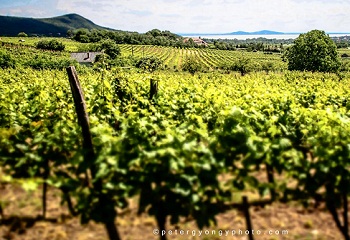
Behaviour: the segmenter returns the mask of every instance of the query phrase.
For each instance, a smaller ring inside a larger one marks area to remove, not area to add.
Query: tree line
[[[110,39],[114,41],[118,44],[148,45],[165,46],[169,46],[181,48],[204,48],[208,47],[223,50],[230,50],[245,49],[248,51],[258,51],[281,52],[281,44],[291,43],[287,40],[276,42],[265,39],[264,41],[246,40],[220,40],[204,39],[209,45],[200,45],[195,43],[191,38],[185,42],[185,38],[169,31],[163,31],[156,29],[151,30],[145,33],[121,31],[99,30],[95,29],[90,30],[81,28],[74,30],[69,30],[67,33],[68,37],[83,43],[95,43],[105,39]]]
[[[185,48],[195,46],[189,42],[185,42],[183,37],[166,30],[167,31],[163,31],[156,29],[151,30],[145,33],[130,32],[124,31],[117,31],[99,30],[95,29],[91,30],[81,28],[76,30],[70,30],[67,32],[67,36],[79,42],[86,43],[95,43],[105,39],[110,39],[114,41],[118,44],[124,44],[145,45],[168,46]]]

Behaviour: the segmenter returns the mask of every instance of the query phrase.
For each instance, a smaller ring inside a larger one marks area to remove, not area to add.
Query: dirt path
[[[288,240],[296,239],[311,240],[343,239],[328,212],[323,209],[306,210],[296,203],[283,204],[279,203],[274,204],[263,208],[255,207],[250,208],[251,217],[256,239],[271,240],[283,239]],[[91,222],[84,226],[80,225],[79,218],[70,218],[66,207],[60,207],[59,192],[51,189],[48,196],[48,208],[47,217],[57,222],[40,221],[30,222],[13,219],[12,223],[0,224],[0,240],[41,240],[106,240],[107,236],[102,225]],[[193,221],[183,222],[177,226],[167,226],[173,232],[167,232],[168,239],[203,239],[207,240],[226,239],[248,239],[244,233],[246,224],[244,216],[238,210],[231,210],[217,216],[217,226],[199,231]],[[5,216],[13,215],[35,217],[41,214],[41,203],[40,190],[28,193],[17,187],[10,185],[4,185],[0,190],[0,199],[4,207]],[[160,237],[152,232],[157,229],[154,219],[146,215],[137,216],[136,211],[137,201],[133,200],[127,210],[122,212],[116,222],[123,240],[134,240],[157,239]],[[272,235],[268,234],[271,229]]]

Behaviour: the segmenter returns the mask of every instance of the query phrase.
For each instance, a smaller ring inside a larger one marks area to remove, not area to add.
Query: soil
[[[78,218],[70,217],[66,206],[60,206],[60,192],[54,189],[49,189],[48,194],[46,221],[36,217],[42,215],[41,188],[33,192],[27,192],[13,184],[2,184],[0,188],[0,197],[3,207],[5,218],[0,221],[0,240],[68,240],[107,240],[107,235],[103,225],[92,222],[86,225],[81,225]],[[277,202],[263,207],[250,207],[250,212],[254,233],[254,239],[274,240],[281,239],[289,240],[294,239],[314,240],[343,239],[341,233],[336,227],[330,214],[321,207],[317,209],[306,209],[294,202],[283,204]],[[246,228],[246,221],[243,214],[235,208],[217,216],[217,225],[208,229],[199,230],[194,221],[183,221],[176,226],[167,225],[167,231],[172,230],[171,235],[167,232],[168,239],[203,239],[207,240],[226,239],[248,239],[244,232]],[[159,239],[159,235],[153,233],[157,228],[154,218],[146,215],[137,216],[137,199],[132,199],[128,208],[120,212],[116,224],[123,240]],[[274,234],[269,234],[270,229]]]

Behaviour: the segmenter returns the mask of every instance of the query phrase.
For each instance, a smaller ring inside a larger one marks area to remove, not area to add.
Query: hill
[[[228,33],[228,35],[275,35],[284,34],[286,33],[273,31],[267,30],[260,30],[262,31],[250,32],[240,31]]]
[[[66,15],[49,18],[28,18],[20,17],[4,16],[0,16],[0,36],[16,36],[20,32],[24,32],[30,35],[62,36],[65,36],[68,30],[81,28],[94,29],[100,29],[113,30],[95,24],[91,21],[77,14],[68,14]]]

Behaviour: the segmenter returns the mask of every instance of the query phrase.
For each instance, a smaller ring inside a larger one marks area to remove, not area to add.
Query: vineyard
[[[278,71],[285,70],[287,67],[286,63],[282,61],[282,55],[277,53],[269,54],[262,52],[229,51],[225,50],[219,50],[207,48],[181,48],[145,45],[138,45],[120,44],[119,46],[123,57],[131,56],[138,57],[150,57],[150,56],[159,58],[163,63],[165,69],[172,70],[180,70],[184,61],[188,58],[193,58],[201,64],[206,71],[212,71],[222,67],[226,64],[231,62],[243,60],[250,60],[251,69],[264,70],[264,65],[270,64],[271,70]],[[20,48],[23,56],[23,50],[27,52],[27,47],[33,47],[39,40],[35,38],[28,38],[28,41],[18,44],[18,38],[4,38],[2,43],[14,45]],[[65,39],[63,42],[65,44],[67,52],[63,53],[68,57],[69,56],[68,52],[86,51],[86,48],[88,48],[89,44],[79,43]]]
[[[190,48],[184,49],[186,48],[162,47],[158,46],[136,45],[120,45],[120,47],[124,56],[134,55],[139,57],[152,56],[158,57],[160,59],[164,62],[165,68],[174,69],[181,69],[182,64],[185,59],[191,57],[195,59],[209,70],[216,69],[228,62],[235,61],[242,58],[249,59],[257,65],[262,65],[268,63],[274,63],[276,71],[286,69],[286,65],[281,58],[281,54],[268,54],[261,52],[253,52],[233,51],[210,49]]]
[[[182,69],[183,64],[186,59],[191,58],[201,64],[203,72],[211,72],[220,69],[227,69],[228,65],[237,62],[245,63],[251,71],[270,71],[279,72],[287,69],[287,63],[283,61],[281,53],[275,53],[258,51],[256,52],[220,50],[208,48],[181,48],[160,46],[148,45],[141,45],[119,44],[122,57],[126,57],[131,56],[136,58],[145,57],[155,57],[162,60],[164,70],[173,70],[178,71]],[[1,40],[3,45],[10,44],[10,51],[14,51],[12,46],[16,46],[20,50],[18,54],[25,57],[26,54],[30,55],[34,53],[38,56],[38,53],[31,50],[28,52],[28,47],[33,47],[41,39],[33,38],[26,38],[26,41],[18,43],[18,38],[12,38],[8,37]],[[77,42],[67,39],[62,39],[62,41],[66,47],[66,51],[57,55],[62,55],[68,58],[70,52],[83,52],[89,49],[90,44]],[[342,71],[349,71],[350,67],[350,63],[349,58],[342,58]],[[349,49],[339,49],[339,55],[350,54]],[[54,38],[46,38],[49,39],[56,39]]]
[[[130,69],[101,69],[78,67],[78,75],[71,69],[37,69],[29,64],[30,54],[48,54],[22,46],[17,48],[7,46],[6,50],[22,59],[22,67],[0,69],[0,192],[6,192],[20,187],[40,200],[36,212],[39,216],[26,212],[34,222],[53,220],[46,206],[53,200],[62,204],[55,208],[65,208],[71,217],[78,218],[83,225],[93,222],[103,225],[110,239],[140,239],[123,231],[123,225],[115,224],[131,206],[141,215],[154,218],[154,228],[166,230],[191,221],[197,229],[220,228],[216,219],[234,209],[243,210],[242,196],[249,196],[249,205],[262,208],[277,204],[300,204],[305,210],[326,212],[333,223],[333,231],[313,225],[320,233],[319,239],[349,239],[348,203],[350,174],[350,77],[349,73],[335,74],[285,71],[283,66],[278,72],[253,72],[244,76],[217,72],[191,74],[183,72],[164,70],[151,73]],[[167,47],[120,45],[123,56],[157,56],[171,69],[177,69],[187,56],[193,56],[214,71],[222,62],[244,57],[254,63],[267,62],[284,65],[280,55],[205,49],[179,49]],[[27,239],[26,228],[16,217],[17,225],[7,218],[18,213],[8,211],[12,203],[0,194],[0,236],[6,239]],[[289,232],[287,236],[254,236],[259,239],[313,239],[307,234]],[[151,231],[145,234],[147,239],[188,239],[188,237],[153,235]],[[278,225],[265,227],[288,230],[288,219]],[[55,54],[57,59],[67,59],[68,51]],[[222,239],[217,234],[204,239]],[[8,222],[10,230],[2,228]],[[241,235],[230,239],[241,239]],[[70,239],[62,236],[56,239]],[[83,92],[83,100],[78,98]]]

